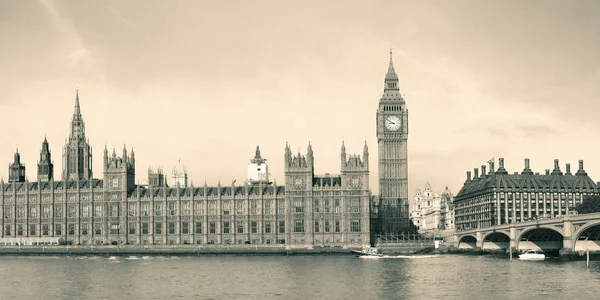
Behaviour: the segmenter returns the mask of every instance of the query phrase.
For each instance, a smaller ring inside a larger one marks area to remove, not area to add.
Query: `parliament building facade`
[[[314,156],[310,143],[305,154],[292,155],[289,145],[285,146],[285,186],[268,181],[268,174],[250,179],[243,185],[187,186],[186,180],[176,182],[175,186],[168,186],[162,170],[148,170],[148,185],[136,185],[135,152],[123,148],[121,155],[104,149],[103,158],[103,179],[97,179],[92,176],[92,151],[86,136],[77,93],[70,134],[63,151],[62,180],[55,180],[48,140],[43,140],[37,172],[37,180],[33,182],[26,181],[25,168],[17,151],[9,168],[9,181],[0,183],[2,238],[14,240],[21,238],[60,238],[69,244],[84,245],[116,244],[285,244],[291,247],[332,246],[359,247],[369,243],[369,214],[368,149],[365,143],[363,154],[347,156],[343,145],[341,152],[341,174],[318,176],[314,174]],[[250,166],[267,168],[258,148]]]
[[[0,196],[1,244],[23,244],[24,240],[46,241],[52,239],[76,245],[131,244],[145,245],[208,244],[284,244],[289,247],[339,246],[344,247],[360,247],[374,243],[374,234],[401,232],[408,225],[408,184],[407,157],[408,113],[399,87],[390,52],[390,60],[384,88],[377,113],[377,133],[380,196],[372,196],[369,186],[369,151],[365,142],[362,155],[348,154],[342,141],[340,157],[340,174],[314,174],[315,157],[310,142],[305,153],[292,154],[290,146],[286,144],[284,152],[285,183],[281,185],[269,181],[266,160],[262,158],[258,147],[248,167],[248,177],[244,184],[189,186],[186,170],[173,171],[173,184],[169,186],[161,169],[148,169],[147,185],[136,185],[136,164],[134,151],[123,148],[119,156],[114,149],[111,154],[105,146],[102,159],[103,171],[102,178],[94,178],[92,172],[93,152],[86,135],[77,92],[69,136],[63,148],[61,178],[56,178],[49,144],[45,137],[42,144],[35,182],[27,180],[18,149],[9,168],[9,181],[0,180]]]

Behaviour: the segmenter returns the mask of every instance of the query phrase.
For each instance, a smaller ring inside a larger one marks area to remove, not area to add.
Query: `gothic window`
[[[120,232],[120,224],[116,222],[112,222],[110,225],[110,234],[119,234]]]
[[[81,211],[81,217],[85,218],[89,217],[89,205],[87,204],[83,205],[82,204]]]
[[[252,221],[251,224],[251,233],[257,233],[258,229],[257,231],[257,223],[256,221]]]
[[[148,213],[149,207],[149,203],[145,202],[147,203],[141,203],[141,214],[142,216],[146,216],[150,215]]]
[[[181,233],[184,234],[189,234],[189,222],[183,221],[185,222],[181,222]]]
[[[129,222],[128,230],[129,232],[127,233],[132,234],[136,234],[136,222]]]
[[[130,203],[129,206],[129,210],[128,215],[131,216],[136,216],[136,212],[137,206],[135,203]]]
[[[351,232],[359,232],[361,231],[360,224],[360,220],[352,220],[351,223]]]
[[[158,216],[162,215],[162,203],[155,203],[154,212],[155,210],[155,215]]]
[[[281,220],[279,222],[279,233],[285,233],[285,221]]]
[[[190,202],[188,201],[184,201],[182,202],[181,203],[181,215],[186,216],[190,215]]]
[[[30,207],[29,211],[30,215],[30,218],[35,218],[39,217],[37,215],[37,207]]]
[[[214,222],[210,222],[209,225],[209,231],[211,234],[215,234],[216,232],[216,223]]]
[[[223,233],[228,234],[229,232],[229,222],[223,222]]]
[[[169,202],[168,205],[169,215],[171,216],[175,216],[176,214],[176,203],[174,202]]]
[[[244,214],[244,202],[243,200],[239,200],[238,202],[237,200],[237,210],[236,214],[240,215],[243,214]]]
[[[162,234],[162,223],[160,222],[155,222],[154,231],[155,234]]]
[[[294,227],[294,232],[299,233],[305,232],[304,231],[304,220],[302,219],[298,219],[300,220],[295,220]]]
[[[244,232],[244,223],[242,221],[238,221],[237,224],[237,233],[239,234],[243,234]]]
[[[49,224],[43,224],[42,227],[42,235],[46,236],[49,235]]]
[[[81,235],[87,235],[88,233],[88,224],[86,223],[81,223]]]
[[[317,220],[315,220],[314,227],[314,232],[317,233],[319,232],[319,221]]]
[[[266,221],[264,225],[265,226],[264,228],[264,232],[267,233],[271,233],[271,222],[267,221]]]
[[[175,222],[169,222],[168,225],[168,233],[171,234],[175,234]]]
[[[25,218],[25,208],[21,206],[18,206],[17,209],[17,218]]]

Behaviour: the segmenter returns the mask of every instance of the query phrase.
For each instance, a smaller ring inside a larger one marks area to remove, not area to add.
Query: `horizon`
[[[172,168],[180,160],[187,168],[189,182],[214,184],[245,181],[247,168],[258,144],[274,181],[285,183],[283,163],[285,143],[289,142],[292,152],[305,154],[309,141],[314,149],[316,175],[340,173],[339,153],[343,141],[349,154],[361,154],[365,141],[369,147],[370,185],[373,194],[378,194],[375,116],[387,69],[389,48],[394,48],[394,64],[409,113],[408,155],[409,201],[428,181],[438,194],[447,186],[454,195],[462,188],[467,172],[486,164],[491,157],[504,159],[508,173],[522,172],[525,157],[530,159],[532,171],[542,174],[559,158],[561,171],[570,163],[572,173],[583,159],[584,168],[594,182],[600,181],[600,142],[593,138],[600,123],[594,114],[600,89],[600,59],[594,51],[600,47],[600,2],[586,1],[538,5],[545,2],[498,1],[496,5],[467,0],[452,3],[428,2],[379,2],[369,7],[347,3],[305,3],[293,5],[279,2],[235,3],[239,9],[230,10],[228,4],[209,4],[183,1],[171,4],[144,1],[88,3],[43,1],[0,3],[0,35],[10,42],[0,49],[0,80],[6,84],[0,91],[0,126],[5,127],[0,156],[6,163],[0,174],[7,181],[8,168],[17,147],[28,178],[35,177],[42,142],[46,134],[54,163],[56,180],[62,179],[62,148],[68,133],[77,88],[80,96],[81,111],[93,154],[93,175],[101,179],[103,145],[119,154],[124,144],[136,153],[136,185],[146,177],[148,167],[162,167],[170,185]]]

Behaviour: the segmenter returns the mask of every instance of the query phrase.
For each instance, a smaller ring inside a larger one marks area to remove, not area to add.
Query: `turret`
[[[42,148],[40,152],[40,158],[38,162],[38,168],[37,177],[38,181],[45,182],[50,181],[53,177],[53,163],[51,159],[51,154],[49,149],[49,145],[46,136],[42,144]]]
[[[14,155],[14,159],[13,163],[9,165],[9,177],[8,181],[9,183],[16,182],[25,182],[25,165],[20,162],[20,155],[18,151],[18,149],[16,149],[16,151]]]

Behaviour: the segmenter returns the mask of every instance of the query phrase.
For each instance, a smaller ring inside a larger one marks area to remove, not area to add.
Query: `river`
[[[465,255],[444,255],[407,258],[363,259],[347,256],[214,256],[193,257],[169,256],[0,256],[0,299],[598,299],[600,292],[600,261],[592,261],[589,270],[585,261],[560,261],[554,258],[539,262],[512,260],[505,257]]]

